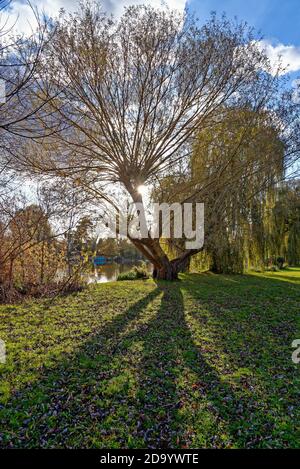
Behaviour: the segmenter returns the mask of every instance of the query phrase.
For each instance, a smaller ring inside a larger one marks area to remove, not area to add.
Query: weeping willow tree
[[[300,182],[296,180],[287,184],[281,185],[273,191],[272,198],[265,224],[265,228],[267,244],[267,259],[268,263],[275,264],[278,258],[282,258],[290,265],[300,265]]]
[[[231,191],[222,191],[222,184],[215,188],[211,187],[210,193],[206,200],[206,219],[213,221],[216,204],[220,204],[222,208],[222,215],[217,222],[210,223],[215,228],[209,235],[206,250],[210,258],[210,269],[215,272],[240,272],[254,264],[262,263],[265,256],[265,238],[264,221],[269,192],[276,182],[282,178],[283,174],[284,147],[266,112],[255,112],[246,108],[240,109],[229,109],[221,121],[217,121],[213,130],[204,130],[199,135],[194,150],[192,161],[192,177],[198,184],[207,181],[207,185],[216,172],[225,185],[237,172],[237,168],[247,168],[246,171],[240,171],[232,186]]]
[[[218,227],[210,237],[205,252],[198,256],[198,268],[208,267],[212,271],[220,273],[231,272],[242,272],[248,268],[258,268],[262,269],[285,262],[291,265],[300,265],[300,180],[294,180],[287,183],[280,182],[284,176],[283,162],[284,146],[275,130],[265,121],[263,116],[257,120],[255,124],[246,127],[246,122],[242,118],[251,118],[251,114],[247,111],[230,111],[228,120],[217,126],[214,134],[206,132],[200,134],[192,162],[192,170],[193,178],[197,180],[208,177],[222,159],[229,162],[229,155],[235,154],[223,175],[228,171],[229,177],[232,170],[230,165],[234,163],[234,158],[244,158],[258,170],[253,172],[253,177],[242,178],[236,182],[234,189],[222,202],[224,206],[224,217],[220,218]],[[244,142],[243,147],[239,146],[241,135],[245,132],[250,139],[248,144]],[[271,155],[272,165],[265,167],[263,162],[268,160]],[[205,153],[210,155],[211,159],[208,163]],[[219,197],[215,190],[214,197]]]
[[[165,178],[155,196],[159,193],[162,199],[171,202],[177,201],[178,195],[189,200],[189,193],[199,191],[196,200],[205,203],[205,234],[206,238],[204,251],[197,255],[192,263],[200,269],[208,268],[217,273],[241,272],[251,266],[262,266],[267,255],[266,230],[266,220],[271,201],[275,202],[271,196],[274,186],[283,176],[284,147],[272,122],[270,114],[264,111],[258,112],[245,107],[224,109],[215,120],[214,125],[198,132],[190,164],[189,171],[184,170],[176,176]],[[182,240],[171,239],[165,241],[164,246],[168,253],[176,257],[182,249]],[[228,191],[229,180],[232,182]]]

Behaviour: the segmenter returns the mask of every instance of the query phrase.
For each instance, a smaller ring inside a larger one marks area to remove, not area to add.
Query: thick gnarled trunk
[[[185,252],[178,258],[171,260],[167,257],[160,244],[159,239],[149,239],[130,239],[136,247],[153,265],[153,278],[157,280],[165,280],[172,281],[178,279],[178,273],[186,271],[190,261],[190,257],[199,250],[190,250]]]
[[[171,260],[168,257],[161,246],[159,238],[152,238],[149,230],[148,232],[148,237],[142,238],[132,238],[128,233],[128,237],[135,246],[153,265],[153,278],[157,280],[165,280],[172,281],[178,279],[178,274],[186,270],[192,255],[201,250],[191,249],[186,251],[178,258]],[[134,189],[128,181],[126,187],[132,198],[135,204],[141,204],[137,207],[140,212],[140,217],[144,216],[143,224],[147,226],[144,210],[141,210],[141,205],[143,208],[143,200],[141,195],[135,187]]]
[[[179,271],[178,273],[173,267],[171,263],[169,265],[165,267],[159,268],[154,267],[153,272],[153,278],[156,280],[170,280],[168,281],[177,280]]]

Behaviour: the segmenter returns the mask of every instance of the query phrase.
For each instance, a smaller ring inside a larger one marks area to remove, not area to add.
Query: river
[[[94,267],[91,272],[87,274],[87,280],[89,284],[96,283],[104,283],[114,281],[116,281],[119,274],[130,271],[134,266],[136,264],[120,264],[115,263],[107,265]],[[149,272],[151,272],[153,267],[149,263],[148,266]]]

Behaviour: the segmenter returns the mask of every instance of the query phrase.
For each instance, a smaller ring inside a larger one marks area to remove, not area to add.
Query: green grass
[[[100,448],[261,448],[300,447],[299,411],[300,366],[292,363],[292,341],[300,338],[299,300],[300,296],[300,270],[290,269],[286,271],[240,276],[219,276],[211,274],[185,274],[179,282],[128,281],[98,285],[78,294],[50,301],[34,301],[14,306],[0,306],[0,336],[7,344],[7,364],[0,364],[0,447],[29,448],[35,447]]]

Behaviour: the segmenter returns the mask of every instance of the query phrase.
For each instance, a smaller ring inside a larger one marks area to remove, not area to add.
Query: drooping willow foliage
[[[268,254],[268,260],[269,262],[278,256],[284,258],[289,265],[300,265],[300,181],[294,181],[291,183],[282,185],[274,192],[270,218],[268,226],[266,223],[266,230],[268,234],[267,242]]]
[[[239,108],[226,110],[215,123],[214,128],[205,129],[199,133],[190,162],[190,174],[183,177],[167,178],[161,184],[165,196],[166,192],[170,194],[169,201],[176,202],[176,192],[184,193],[187,199],[205,203],[205,239],[204,250],[193,258],[190,267],[195,270],[211,270],[217,273],[241,273],[248,269],[263,269],[277,264],[280,257],[280,263],[298,264],[300,256],[300,200],[299,183],[281,184],[283,177],[284,146],[268,113]],[[182,241],[171,239],[165,243],[165,249],[177,256],[181,248]]]
[[[216,236],[217,245],[211,249],[206,249],[201,253],[194,257],[191,266],[192,270],[210,270],[220,273],[241,273],[248,269],[263,269],[276,267],[285,263],[291,266],[300,266],[300,180],[292,183],[280,184],[276,187],[269,190],[264,199],[260,200],[260,204],[252,205],[249,220],[241,220],[241,225],[233,237],[226,229],[227,236],[222,239],[220,231]]]
[[[212,184],[206,205],[206,224],[209,230],[211,226],[213,231],[208,233],[204,252],[194,258],[193,266],[199,269],[207,268],[218,273],[240,273],[249,268],[261,269],[285,262],[296,266],[300,261],[300,184],[296,182],[284,184],[280,182],[283,177],[283,162],[284,148],[275,130],[269,122],[266,114],[255,115],[251,110],[231,110],[223,122],[217,123],[213,132],[204,131],[199,136],[192,160],[192,176],[195,181],[210,181],[212,174],[218,172],[220,178],[230,178],[237,172],[236,167],[246,160],[248,169],[247,174],[240,174],[239,179],[235,181],[230,192],[223,191],[220,183],[216,191]],[[217,223],[210,223],[216,209],[216,201],[224,207]]]

